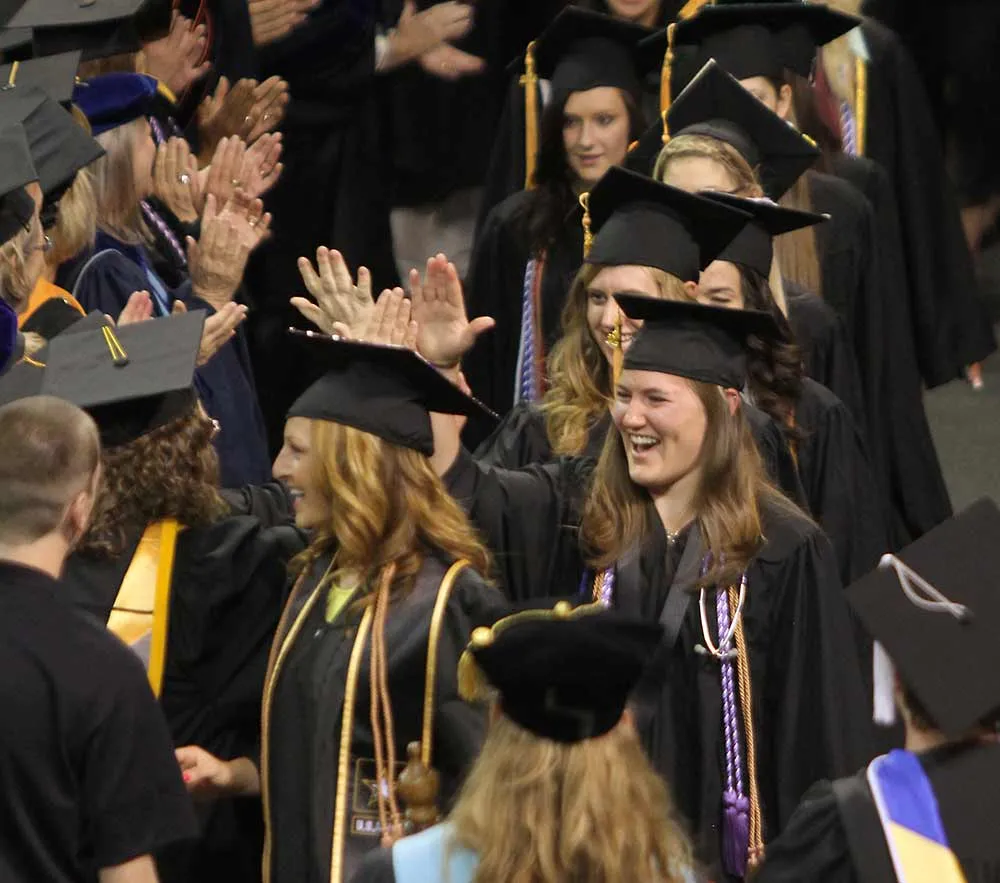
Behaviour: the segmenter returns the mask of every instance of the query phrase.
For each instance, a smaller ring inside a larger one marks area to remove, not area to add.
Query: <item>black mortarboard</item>
[[[193,383],[205,316],[203,310],[127,325],[115,330],[106,327],[84,333],[62,334],[49,343],[42,393],[65,399],[87,410],[98,425],[103,445],[110,447],[124,445],[190,413],[197,399]]]
[[[697,134],[709,136],[730,144],[758,173],[764,191],[773,199],[779,199],[805,171],[811,167],[820,154],[813,142],[771,111],[714,62],[710,61],[671,104],[667,116],[670,135]],[[658,123],[644,133],[629,166],[650,173],[663,144],[662,123]],[[640,168],[640,160],[647,164]]]
[[[63,190],[71,183],[77,172],[103,155],[104,150],[61,105],[36,88],[17,88],[7,91],[0,91],[0,124],[21,123],[24,127],[41,188],[47,196]]]
[[[499,693],[499,705],[504,714],[518,725],[540,737],[562,743],[575,743],[605,735],[619,723],[627,702],[662,639],[662,627],[592,605],[572,610],[566,601],[549,611],[535,610],[520,612],[500,620],[491,628],[476,628],[459,665],[459,683],[463,696],[470,700],[483,698],[485,681]]]
[[[0,66],[0,91],[8,91],[23,88],[37,88],[60,104],[68,105],[72,99],[74,86],[81,57],[79,50],[56,55],[13,62]]]
[[[742,389],[746,381],[746,355],[748,338],[752,335],[770,339],[781,336],[773,317],[768,312],[707,306],[693,301],[677,301],[623,294],[615,296],[619,306],[629,318],[644,321],[643,325],[624,354],[624,368],[670,374],[727,388]]]
[[[36,395],[41,395],[45,376],[45,365],[48,359],[49,345],[46,344],[29,358],[16,363],[0,379],[0,406],[17,400]],[[103,313],[94,311],[65,328],[60,334],[71,334],[91,332],[105,326],[114,327]]]
[[[773,255],[773,237],[828,221],[829,215],[785,208],[768,199],[749,199],[726,193],[704,191],[702,195],[711,200],[743,211],[751,215],[751,219],[740,232],[719,255],[717,259],[749,267],[765,277],[769,276]]]
[[[674,45],[682,55],[689,49],[693,57],[684,64],[693,64],[695,70],[712,58],[738,80],[759,76],[781,81],[786,68],[807,77],[811,74],[817,48],[848,32],[860,24],[860,19],[818,3],[771,2],[706,5],[695,15],[678,23],[674,33]],[[675,91],[685,84],[675,76],[672,85]],[[658,38],[666,50],[665,33]]]
[[[641,40],[652,33],[649,29],[602,14],[573,7],[565,7],[535,42],[533,48],[537,76],[551,81],[553,95],[559,100],[574,92],[604,86],[621,88],[638,97],[641,91],[641,81],[636,59],[636,48]]]
[[[20,231],[27,228],[34,213],[34,202],[24,189],[25,185],[39,179],[33,164],[24,128],[19,123],[0,129],[0,155],[4,159],[0,168],[0,244],[6,243]]]
[[[417,353],[403,347],[372,344],[292,330],[293,334],[323,348],[321,359],[330,369],[297,399],[288,411],[288,416],[323,420],[347,425],[377,436],[389,442],[431,455],[434,449],[429,412],[471,416],[497,417],[478,401],[464,393]]]
[[[0,31],[0,55],[6,60],[31,54],[32,32],[30,28],[18,28],[14,29],[6,28]]]
[[[590,264],[655,266],[682,280],[696,281],[700,270],[709,264],[740,230],[748,218],[746,214],[618,167],[612,167],[590,191],[587,206],[594,239],[586,260]]]
[[[35,56],[42,56],[77,50],[82,50],[84,61],[138,51],[143,43],[163,36],[169,31],[171,12],[170,0],[95,0],[85,3],[74,0],[28,0],[8,23],[9,28],[32,28]]]
[[[895,555],[884,555],[878,569],[850,586],[846,597],[868,632],[885,651],[902,682],[911,690],[937,727],[952,739],[963,735],[982,721],[995,717],[1000,708],[1000,646],[995,627],[1000,618],[1000,510],[992,500],[982,499]],[[876,700],[881,687],[876,677]]]

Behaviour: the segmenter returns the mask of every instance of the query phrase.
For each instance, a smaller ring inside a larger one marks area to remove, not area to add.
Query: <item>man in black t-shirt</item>
[[[10,883],[153,883],[157,880],[153,851],[195,835],[196,824],[165,725],[138,657],[100,625],[74,609],[62,593],[59,578],[66,555],[86,529],[100,478],[100,447],[95,424],[80,409],[60,400],[36,396],[0,408],[0,792],[0,880]]]

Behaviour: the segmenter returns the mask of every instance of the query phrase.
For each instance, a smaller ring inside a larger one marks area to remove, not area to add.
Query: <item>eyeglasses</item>
[[[25,250],[26,253],[33,253],[40,250],[43,254],[51,251],[53,247],[53,243],[50,237],[47,234],[43,236],[42,244],[28,246]]]

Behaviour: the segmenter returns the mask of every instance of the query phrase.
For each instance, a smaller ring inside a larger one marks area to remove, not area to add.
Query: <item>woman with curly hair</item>
[[[232,516],[219,494],[218,461],[212,442],[220,427],[204,413],[192,384],[202,330],[203,313],[56,337],[49,346],[45,374],[53,392],[85,407],[97,422],[102,442],[102,486],[91,524],[65,567],[64,582],[71,600],[103,621],[144,659],[176,746],[199,745],[226,759],[255,753],[259,740],[260,701],[268,652],[286,595],[287,563],[304,545],[294,527],[264,528],[255,517]],[[254,880],[260,861],[259,807],[251,802],[204,808],[201,839],[192,852],[161,856],[161,880]]]
[[[406,348],[316,338],[331,369],[290,408],[283,449],[275,465],[275,475],[286,480],[294,496],[297,526],[311,531],[312,542],[296,563],[297,579],[274,644],[264,693],[262,755],[226,762],[197,751],[184,758],[192,790],[217,796],[261,792],[267,829],[263,877],[268,883],[346,881],[366,852],[407,832],[405,821],[436,816],[434,805],[447,806],[478,750],[486,720],[457,696],[457,660],[473,628],[496,620],[503,598],[486,580],[492,568],[489,554],[431,466],[432,442],[429,411],[470,415],[478,406]],[[409,753],[410,765],[440,784],[415,804],[400,772]]]
[[[559,316],[574,276],[582,263],[584,240],[579,199],[610,167],[624,163],[629,143],[640,135],[645,125],[641,109],[642,85],[634,47],[648,32],[645,28],[579,9],[566,8],[527,50],[532,76],[549,82],[549,97],[539,118],[537,145],[525,148],[538,154],[528,159],[535,168],[524,188],[493,207],[477,235],[468,277],[469,305],[475,314],[493,316],[497,330],[482,340],[466,361],[465,371],[472,389],[490,407],[502,415],[519,399],[535,400],[542,391],[544,357],[559,333]],[[537,83],[531,80],[529,102]]]
[[[352,883],[491,883],[498,880],[537,883],[644,881],[694,883],[691,845],[674,809],[665,783],[657,776],[643,750],[627,702],[663,636],[661,627],[589,606],[571,612],[566,604],[549,611],[532,611],[503,618],[490,629],[477,629],[463,659],[471,698],[492,700],[491,724],[483,748],[446,822],[367,858]]]

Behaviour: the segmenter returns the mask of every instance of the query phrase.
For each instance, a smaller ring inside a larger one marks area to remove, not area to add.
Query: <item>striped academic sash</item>
[[[120,587],[106,627],[131,648],[144,663],[153,693],[159,698],[161,692],[165,661],[174,555],[179,528],[177,520],[167,519],[150,524],[144,532]]]
[[[883,829],[897,879],[901,883],[966,883],[966,879],[956,856],[950,849],[941,819],[936,797],[919,759],[910,752],[896,750],[875,759],[868,768],[867,777]]]

